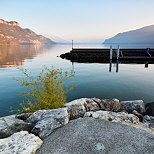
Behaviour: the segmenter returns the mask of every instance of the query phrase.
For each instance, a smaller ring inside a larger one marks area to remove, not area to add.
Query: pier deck
[[[141,62],[145,63],[146,62],[154,63],[154,49],[118,49],[112,49],[112,59],[111,56],[111,49],[107,48],[109,49],[101,48],[103,49],[97,48],[73,48],[70,52],[60,55],[61,58],[64,58],[72,61],[73,62],[98,62],[103,63],[108,62],[111,60],[115,61],[118,60],[124,63],[125,61],[128,62],[140,63]],[[117,53],[119,52],[119,54]]]

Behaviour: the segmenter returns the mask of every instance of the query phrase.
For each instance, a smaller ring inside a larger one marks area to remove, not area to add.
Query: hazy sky
[[[125,31],[142,27],[148,25],[154,25],[154,0],[0,0],[0,18],[10,21],[11,20],[15,20],[19,22],[22,27],[27,28],[27,27],[39,34],[48,35],[53,35],[58,36],[66,40],[84,41],[97,40],[103,40],[116,34]]]

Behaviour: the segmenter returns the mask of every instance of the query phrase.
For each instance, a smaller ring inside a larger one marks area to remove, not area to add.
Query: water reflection
[[[24,60],[27,59],[32,59],[37,55],[42,52],[46,52],[45,51],[50,49],[53,46],[46,46],[36,45],[38,46],[30,45],[16,45],[18,46],[12,45],[4,45],[6,46],[2,45],[4,46],[0,46],[0,71],[2,67],[3,68],[8,68],[12,66],[15,66],[24,65]]]
[[[123,64],[144,64],[144,68],[148,68],[149,66],[149,64],[153,64],[154,63],[147,62],[141,63],[143,62],[139,63],[134,63],[136,62],[132,63],[120,63],[119,60],[116,60],[116,62],[111,60],[110,59],[109,63],[99,63],[101,64],[105,64],[103,65],[109,64],[109,72],[113,72],[113,68],[115,68],[115,72],[118,73],[119,72],[119,68],[120,66],[118,65]],[[72,64],[72,71],[75,72],[75,63],[77,64],[78,62],[71,62]]]

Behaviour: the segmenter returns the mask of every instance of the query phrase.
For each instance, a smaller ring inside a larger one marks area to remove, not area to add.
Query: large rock
[[[68,124],[54,132],[47,138],[45,139],[43,144],[41,147],[37,152],[37,154],[93,154],[153,154],[154,152],[154,135],[149,133],[146,131],[141,129],[135,128],[133,128],[129,126],[118,123],[114,123],[106,121],[100,119],[88,118],[80,118],[69,122]]]
[[[144,115],[143,122],[145,127],[148,127],[153,129],[154,131],[154,117],[152,116],[150,116],[146,115],[145,117]]]
[[[145,115],[154,116],[154,102],[150,102],[152,103],[147,103],[145,106],[146,111]]]
[[[13,134],[14,133],[24,130],[27,131],[31,131],[32,127],[33,129],[33,124],[24,122],[25,121],[16,118],[15,115],[10,115],[12,116],[1,117],[0,120],[0,138],[4,138],[9,136]]]
[[[91,99],[96,102],[99,106],[101,110],[105,110],[104,101],[102,101],[102,100],[95,97]]]
[[[86,98],[80,98],[82,99],[78,99],[65,104],[66,105],[62,106],[68,108],[69,119],[71,120],[76,119],[80,117],[83,117],[86,111],[87,111],[87,107]]]
[[[130,101],[121,101],[122,106],[123,104],[123,109],[127,111],[128,113],[132,113],[134,109],[135,110],[139,112],[139,113],[144,114],[145,112],[145,106],[143,100],[134,100]]]
[[[101,101],[101,106],[104,106],[106,111],[120,112],[122,110],[122,106],[119,100],[118,99],[114,99],[110,100],[111,99],[104,99],[102,100]]]
[[[92,99],[88,98],[87,97],[86,102],[87,111],[96,111],[100,110],[100,107],[97,102]]]
[[[35,134],[36,136],[37,134],[40,138],[44,138],[46,137],[55,130],[55,129],[63,126],[69,122],[69,116],[67,110],[67,108],[57,108],[59,109],[48,110],[44,110],[36,111],[32,116],[27,119],[27,121],[31,122],[36,123],[34,127],[31,132]]]
[[[7,138],[3,139],[0,139],[0,153],[3,154],[33,154],[35,153],[37,149],[39,149],[43,142],[40,138],[32,134],[30,134],[26,131],[23,131],[16,133]]]
[[[123,122],[136,124],[139,123],[139,118],[136,116],[132,114],[128,114],[124,112],[117,112],[119,113],[108,111],[99,111],[95,112],[89,112],[85,113],[84,117],[92,117],[98,119],[107,120],[105,121],[119,122]]]

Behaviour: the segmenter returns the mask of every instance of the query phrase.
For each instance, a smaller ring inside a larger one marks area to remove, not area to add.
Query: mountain
[[[2,19],[0,19],[0,44],[48,44],[55,43],[49,39],[41,35],[37,35],[36,33],[29,29],[25,29],[21,28],[17,21],[11,21],[9,22]]]
[[[120,33],[111,38],[105,40],[104,43],[104,44],[106,43],[110,44],[115,43],[154,43],[154,25],[150,25],[152,26],[148,26],[138,29],[126,32]]]

